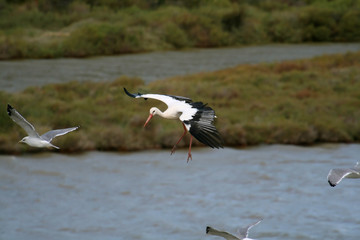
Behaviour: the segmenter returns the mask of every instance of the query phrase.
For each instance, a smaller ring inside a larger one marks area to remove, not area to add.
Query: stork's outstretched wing
[[[169,95],[155,94],[140,94],[142,93],[133,94],[129,93],[125,87],[124,89],[125,93],[129,96],[135,98],[143,98],[146,100],[149,98],[159,100],[163,102],[169,107],[170,107],[173,105],[178,104],[178,101],[183,101],[187,103],[191,103],[192,101],[191,99],[186,97]]]

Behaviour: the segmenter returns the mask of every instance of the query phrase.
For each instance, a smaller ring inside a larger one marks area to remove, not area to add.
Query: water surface
[[[35,240],[66,240],[125,239],[157,240],[164,239],[178,240],[221,239],[205,235],[205,229],[207,225],[235,233],[237,226],[244,226],[261,218],[265,219],[250,231],[250,237],[258,239],[326,240],[358,240],[360,235],[359,179],[346,179],[334,188],[329,186],[326,179],[329,170],[334,167],[351,167],[359,160],[360,144],[329,144],[314,147],[305,147],[277,145],[256,147],[247,149],[234,149],[212,150],[208,148],[194,149],[192,162],[186,163],[186,150],[180,150],[170,157],[170,151],[152,151],[128,154],[95,152],[78,155],[64,155],[53,153],[17,156],[0,156],[0,239]]]
[[[0,61],[0,89],[4,91],[13,92],[20,91],[29,86],[40,86],[50,83],[61,83],[75,80],[80,81],[112,81],[121,76],[139,77],[147,83],[157,80],[175,76],[218,70],[246,63],[252,63],[269,62],[307,58],[324,54],[343,53],[350,51],[360,51],[360,43],[344,43],[338,44],[333,43],[329,44],[293,44],[255,46],[236,48],[203,49],[201,50],[156,52],[148,53],[81,59],[54,59],[32,60],[10,61]]]

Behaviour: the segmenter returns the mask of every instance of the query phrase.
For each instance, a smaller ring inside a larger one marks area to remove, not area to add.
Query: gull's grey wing
[[[238,235],[240,239],[247,238],[248,236],[249,230],[253,227],[258,224],[263,220],[261,219],[256,222],[247,226],[248,227],[243,228],[239,228],[237,232]]]
[[[217,230],[211,227],[207,226],[206,229],[206,234],[214,235],[222,237],[226,239],[227,240],[238,240],[240,239],[235,236],[226,232]]]
[[[33,125],[31,124],[19,113],[9,104],[7,106],[7,112],[11,119],[24,129],[30,137],[39,137],[39,135],[36,131]]]
[[[79,128],[80,127],[73,127],[71,128],[61,129],[53,130],[49,131],[42,135],[41,136],[42,139],[47,141],[50,142],[52,141],[52,139],[58,136],[64,135]]]
[[[328,177],[327,175],[328,182],[330,185],[330,186],[334,187],[344,178],[350,175],[350,174],[359,175],[359,172],[358,172],[353,169],[331,169],[329,172]]]
[[[355,169],[355,170],[360,172],[360,164],[359,160],[353,168]]]

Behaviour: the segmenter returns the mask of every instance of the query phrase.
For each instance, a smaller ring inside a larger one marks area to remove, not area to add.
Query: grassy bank
[[[360,41],[360,2],[352,0],[337,0],[269,1],[205,0],[194,1],[188,0],[168,1],[164,0],[154,1],[141,0],[133,1],[90,0],[20,0],[12,1],[0,0],[0,59],[29,58],[82,57],[174,49],[231,46],[249,44],[281,43],[322,42],[349,42]]]
[[[307,60],[289,61],[271,64],[245,65],[211,73],[205,73],[159,81],[146,85],[139,79],[125,77],[109,83],[84,83],[72,82],[64,84],[54,84],[41,87],[32,87],[15,94],[0,92],[0,101],[3,109],[0,113],[0,152],[9,153],[38,150],[17,143],[26,133],[6,115],[6,104],[10,103],[31,122],[32,122],[40,133],[51,129],[81,125],[80,129],[65,136],[55,139],[54,143],[62,148],[61,151],[111,150],[120,151],[160,148],[171,148],[183,131],[180,122],[154,118],[146,130],[142,127],[148,115],[149,107],[156,106],[165,109],[164,105],[154,100],[133,99],[124,94],[123,86],[132,92],[153,92],[191,97],[195,101],[204,101],[216,110],[217,117],[216,126],[224,138],[226,146],[237,146],[278,143],[307,145],[324,142],[360,142],[360,52],[340,55],[325,56]],[[179,146],[188,145],[188,137]],[[195,145],[202,145],[195,140]]]

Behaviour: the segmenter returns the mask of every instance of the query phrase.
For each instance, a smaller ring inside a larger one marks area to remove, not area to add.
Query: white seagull
[[[330,185],[330,186],[334,187],[338,184],[339,184],[342,179],[345,178],[360,178],[360,164],[358,161],[355,166],[353,168],[339,169],[331,169],[329,172],[328,177],[327,175],[328,182]]]
[[[131,94],[124,88],[125,93],[129,96],[135,98],[144,98],[146,101],[148,98],[160,100],[165,103],[168,107],[164,112],[155,107],[150,108],[150,114],[144,125],[144,128],[146,126],[153,116],[158,115],[167,119],[180,119],[183,125],[184,130],[183,134],[171,150],[172,155],[175,151],[176,146],[181,140],[188,131],[189,131],[191,135],[187,161],[192,158],[191,151],[192,139],[193,135],[200,142],[213,148],[223,148],[223,140],[213,124],[214,118],[216,118],[214,110],[201,102],[194,102],[190,99],[185,97],[168,95],[154,94]]]
[[[79,128],[80,127],[75,127],[63,129],[53,130],[49,131],[44,134],[40,136],[39,135],[36,131],[33,125],[31,124],[19,113],[10,105],[8,103],[7,108],[7,112],[11,119],[19,125],[26,131],[29,136],[24,137],[20,142],[23,142],[29,145],[29,146],[42,148],[43,147],[52,147],[58,149],[60,148],[56,146],[52,144],[51,143],[52,139],[58,136],[60,136],[72,131],[73,131]]]
[[[254,223],[249,225],[244,228],[239,228],[237,231],[237,236],[235,236],[227,232],[217,230],[211,227],[207,226],[206,229],[206,234],[214,235],[222,237],[226,239],[227,240],[255,240],[247,237],[250,229],[254,226],[258,224],[263,220],[261,219]]]

